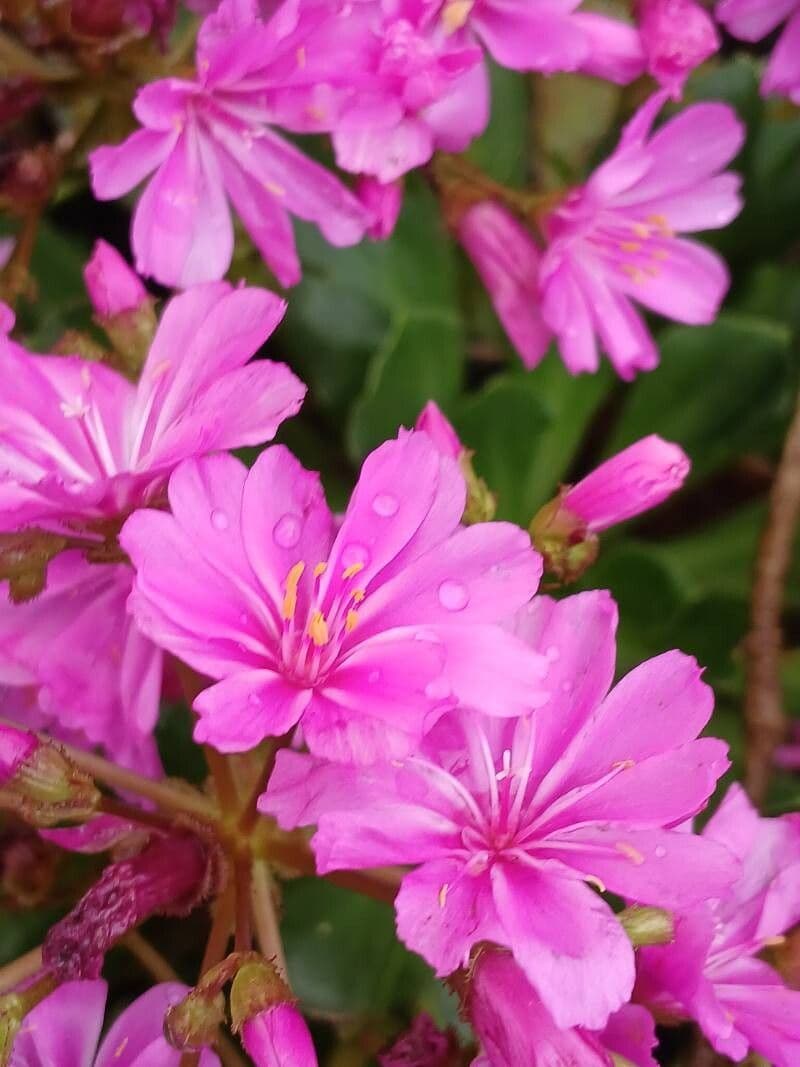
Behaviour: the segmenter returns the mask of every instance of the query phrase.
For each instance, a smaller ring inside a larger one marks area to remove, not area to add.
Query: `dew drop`
[[[399,505],[398,499],[393,495],[386,493],[382,493],[375,496],[372,502],[372,510],[379,516],[385,518],[392,517],[398,511]]]
[[[260,708],[262,705],[262,701],[258,694],[254,691],[249,693],[248,698],[248,703],[251,707],[256,708]]]
[[[51,687],[47,685],[43,685],[39,690],[38,699],[39,706],[43,712],[51,711],[54,702],[53,693]]]
[[[219,531],[226,531],[229,527],[229,519],[227,514],[223,510],[216,508],[211,511],[210,518],[211,523],[214,528]]]
[[[553,644],[546,649],[545,654],[546,658],[551,662],[556,662],[560,657],[560,651],[558,647]]]
[[[451,579],[447,579],[440,584],[438,588],[438,597],[441,604],[444,608],[450,611],[461,611],[466,607],[469,601],[469,595],[466,586],[462,583]]]
[[[667,853],[666,847],[659,845],[655,847],[654,852],[655,856],[660,859],[664,858]]]
[[[561,690],[566,694],[570,693],[573,688],[573,684],[570,680],[566,680],[561,683]]]
[[[426,684],[424,691],[425,696],[430,700],[439,701],[447,699],[451,694],[451,689],[449,684],[445,678],[441,677]]]
[[[345,546],[342,552],[341,562],[344,569],[359,565],[363,567],[367,566],[370,560],[370,556],[369,552],[365,546],[361,544],[353,542]]]
[[[381,678],[381,671],[376,669],[369,672],[368,677],[368,684],[372,685],[376,685],[380,682]]]
[[[273,539],[279,547],[288,549],[294,547],[298,542],[300,538],[302,527],[301,519],[297,516],[292,514],[284,514],[276,523],[273,529]]]

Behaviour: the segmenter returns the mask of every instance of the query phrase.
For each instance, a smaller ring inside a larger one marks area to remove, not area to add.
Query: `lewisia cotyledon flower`
[[[69,356],[34,356],[6,337],[0,337],[0,451],[0,530],[8,532],[37,527],[103,544],[133,509],[161,501],[170,471],[186,457],[270,440],[282,420],[298,411],[306,389],[287,367],[265,360],[247,363],[282,318],[285,304],[268,291],[217,284],[197,287],[167,304],[137,385],[108,367]],[[122,762],[151,772],[158,764],[152,739],[161,684],[161,653],[138,629],[125,608],[134,574],[126,563],[89,564],[78,550],[60,554],[48,567],[48,587],[38,598],[18,606],[5,599],[0,607],[0,685],[24,688],[36,695],[27,714],[18,700],[22,721],[49,728],[56,722],[61,736],[101,746]]]
[[[311,3],[301,7],[291,0],[277,7],[268,22],[261,21],[256,0],[226,0],[205,21],[197,41],[198,81],[168,78],[145,85],[134,101],[134,113],[143,126],[120,145],[97,148],[90,157],[93,191],[99,199],[116,199],[152,175],[133,215],[132,240],[137,269],[166,285],[184,287],[221,278],[229,267],[233,250],[232,204],[265,261],[282,285],[296,284],[301,274],[289,215],[316,223],[331,245],[352,245],[363,237],[372,219],[357,196],[327,170],[273,131],[274,126],[305,132],[330,129],[335,117],[329,57],[306,40],[328,18],[341,30],[336,4]],[[339,77],[357,76],[343,56]]]
[[[572,373],[598,369],[598,338],[620,377],[631,379],[638,370],[652,369],[658,362],[657,349],[634,303],[681,322],[700,325],[714,320],[729,283],[727,268],[716,252],[678,235],[725,226],[741,209],[738,175],[722,171],[742,146],[744,129],[731,108],[718,102],[691,105],[652,134],[652,124],[668,96],[663,90],[649,99],[625,127],[617,149],[580,188],[574,190],[542,220],[548,243],[540,265],[539,290],[542,319],[556,337],[563,360]]]
[[[170,514],[142,510],[129,519],[120,538],[138,570],[131,605],[145,634],[218,683],[197,696],[195,738],[227,752],[251,749],[268,735],[281,735],[299,723],[310,750],[330,758],[363,762],[407,754],[442,713],[459,701],[498,715],[517,714],[541,702],[542,657],[496,624],[532,597],[541,574],[541,560],[524,532],[509,523],[484,523],[461,529],[466,484],[454,460],[441,455],[425,433],[405,432],[367,457],[338,532],[316,475],[306,471],[283,446],[264,450],[250,471],[232,457],[221,456],[182,465],[169,481]]]
[[[740,786],[734,784],[703,831],[703,839],[726,847],[741,860],[741,875],[726,894],[708,893],[709,901],[676,916],[675,939],[668,945],[646,947],[640,951],[636,999],[667,1016],[695,1019],[715,1049],[738,1062],[752,1049],[776,1067],[795,1067],[800,1061],[800,991],[788,989],[777,972],[758,955],[800,921],[800,816],[795,814],[773,819],[760,818]]]
[[[515,628],[549,663],[550,701],[531,714],[505,721],[461,709],[442,718],[413,756],[367,768],[335,766],[296,752],[282,751],[260,807],[286,826],[317,824],[313,845],[319,872],[393,864],[418,865],[404,877],[396,901],[398,936],[444,976],[466,964],[477,943],[488,941],[509,948],[557,1027],[583,1026],[597,1030],[629,999],[634,980],[634,952],[623,928],[596,889],[606,889],[641,903],[675,907],[722,893],[735,876],[736,863],[725,847],[672,828],[702,808],[728,764],[723,742],[697,736],[712,714],[713,696],[693,658],[672,651],[638,666],[609,691],[614,672],[616,608],[606,593],[587,593],[558,602],[540,596],[520,612]],[[503,685],[500,665],[488,668],[487,684]]]
[[[162,983],[153,987],[127,1007],[115,1020],[100,1043],[107,993],[107,983],[100,979],[65,982],[27,1014],[11,1050],[9,1067],[179,1067],[181,1052],[169,1045],[163,1035],[164,1016],[170,1007],[183,999],[190,989],[178,982]],[[212,1050],[204,1049],[200,1055],[200,1067],[219,1067],[219,1059]]]

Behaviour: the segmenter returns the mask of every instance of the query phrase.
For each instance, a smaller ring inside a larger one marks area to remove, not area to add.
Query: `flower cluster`
[[[449,1019],[418,1015],[404,1033],[368,1046],[383,1067],[656,1066],[662,1030],[693,1022],[718,1053],[794,1067],[800,1062],[800,996],[771,955],[800,920],[800,815],[762,818],[737,782],[712,799],[730,764],[727,744],[713,735],[714,695],[694,657],[671,647],[635,665],[617,650],[618,604],[583,578],[614,528],[660,506],[684,486],[692,466],[681,445],[650,432],[587,468],[581,457],[518,524],[495,516],[515,514],[434,400],[365,455],[349,493],[327,498],[320,475],[302,465],[292,432],[307,389],[291,368],[273,359],[287,302],[265,287],[223,280],[239,266],[235,214],[277,284],[289,288],[302,280],[293,219],[313,224],[333,247],[389,239],[402,209],[404,176],[421,167],[526,367],[534,368],[554,342],[569,373],[597,371],[602,349],[622,380],[657,366],[659,351],[637,306],[689,325],[713,321],[730,283],[720,255],[685,236],[728,225],[741,209],[740,178],[729,168],[744,143],[743,125],[727,103],[693,103],[657,124],[662,109],[681,99],[691,73],[721,46],[714,19],[696,0],[637,0],[631,22],[580,9],[579,0],[195,0],[190,15],[170,0],[69,1],[59,16],[10,4],[21,39],[0,47],[24,72],[8,112],[16,123],[41,99],[41,50],[69,42],[69,65],[51,75],[77,99],[102,69],[127,86],[138,127],[117,145],[98,144],[104,109],[92,95],[84,127],[55,140],[37,181],[52,191],[85,134],[94,197],[114,201],[144,184],[131,221],[134,271],[114,247],[99,239],[83,271],[93,325],[67,332],[48,355],[30,351],[11,306],[26,290],[24,273],[41,202],[16,197],[20,233],[0,239],[0,271],[11,303],[0,303],[0,811],[43,849],[82,856],[77,891],[65,875],[59,915],[37,948],[0,973],[0,1067],[228,1067],[246,1053],[257,1067],[317,1067],[317,1050],[280,937],[281,881],[304,875],[331,880],[392,903],[398,941],[424,960],[456,1004]],[[629,107],[617,148],[580,183],[553,193],[506,188],[461,157],[490,122],[490,65],[524,73],[574,72],[626,85],[648,75],[658,87]],[[720,0],[716,17],[739,38],[758,41],[787,19],[762,85],[800,102],[800,68],[793,62],[800,13],[745,0]],[[208,940],[192,987],[138,932],[153,917],[179,918],[209,906]],[[201,786],[165,775],[158,733],[162,700],[180,705],[208,772]],[[106,957],[128,949],[158,982],[106,1016]],[[775,759],[794,767],[797,745],[786,745]],[[129,70],[152,72],[133,95]],[[146,279],[173,290],[160,303]]]

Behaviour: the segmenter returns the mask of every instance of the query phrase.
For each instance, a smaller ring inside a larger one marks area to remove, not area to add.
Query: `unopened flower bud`
[[[220,991],[194,988],[183,999],[169,1008],[164,1018],[164,1035],[171,1046],[181,1051],[199,1050],[214,1044],[218,1034],[219,1027],[225,1023],[224,998]]]
[[[91,778],[75,767],[54,745],[42,741],[33,733],[0,724],[0,807],[13,811],[28,823],[38,827],[46,827],[68,822],[77,822],[90,818],[98,807],[100,795]]]
[[[563,504],[570,513],[581,519],[591,533],[597,533],[655,507],[681,487],[689,473],[691,464],[685,453],[679,446],[656,435],[649,435],[613,456],[568,490],[563,497]]]
[[[149,350],[157,325],[153,302],[137,275],[114,248],[102,240],[98,240],[84,269],[84,279],[88,294],[98,319],[121,358],[122,368],[132,376],[137,376]]]
[[[716,52],[720,45],[720,38],[710,14],[694,0],[639,0],[637,11],[640,35],[646,58],[648,72],[675,98],[680,97],[685,81],[692,70]]]
[[[372,177],[364,175],[357,182],[356,191],[359,198],[371,217],[371,221],[367,229],[368,236],[374,240],[386,240],[394,230],[401,209],[403,196],[403,185],[400,180],[383,184]]]
[[[257,1067],[316,1067],[318,1061],[309,1030],[301,1014],[291,1002],[282,1002],[265,1009],[243,1024],[240,1035],[243,1046]]]
[[[529,526],[529,532],[533,543],[544,559],[545,570],[564,583],[574,582],[595,562],[599,549],[597,537],[587,529],[586,524],[564,506],[564,497],[566,490],[562,490],[557,497],[545,504],[534,517]]]
[[[43,961],[64,981],[99,977],[106,953],[122,936],[154,914],[186,914],[210,893],[212,864],[208,850],[200,840],[187,833],[170,837],[156,838],[138,855],[107,867],[98,881],[84,896],[72,911],[50,929],[43,944]]]
[[[485,482],[475,471],[472,461],[473,453],[464,447],[452,425],[434,401],[428,401],[420,413],[415,424],[415,429],[426,433],[440,453],[457,460],[467,485],[467,498],[464,515],[462,521],[467,525],[489,521],[494,517],[496,510],[496,498]]]
[[[669,944],[674,938],[674,919],[671,913],[658,907],[632,906],[623,910],[617,917],[634,947]]]

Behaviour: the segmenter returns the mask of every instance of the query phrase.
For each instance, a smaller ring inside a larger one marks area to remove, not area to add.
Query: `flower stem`
[[[280,931],[274,893],[274,882],[268,864],[263,860],[255,860],[252,869],[252,905],[257,937],[263,955],[271,960],[283,980],[288,981],[286,962]]]
[[[746,731],[745,786],[756,804],[763,803],[772,774],[775,749],[784,737],[787,726],[780,675],[782,643],[781,621],[784,599],[784,585],[790,562],[800,510],[800,394],[770,493],[767,518],[760,540],[755,566],[751,605],[751,626],[745,642],[746,664],[746,686],[744,712]]]

